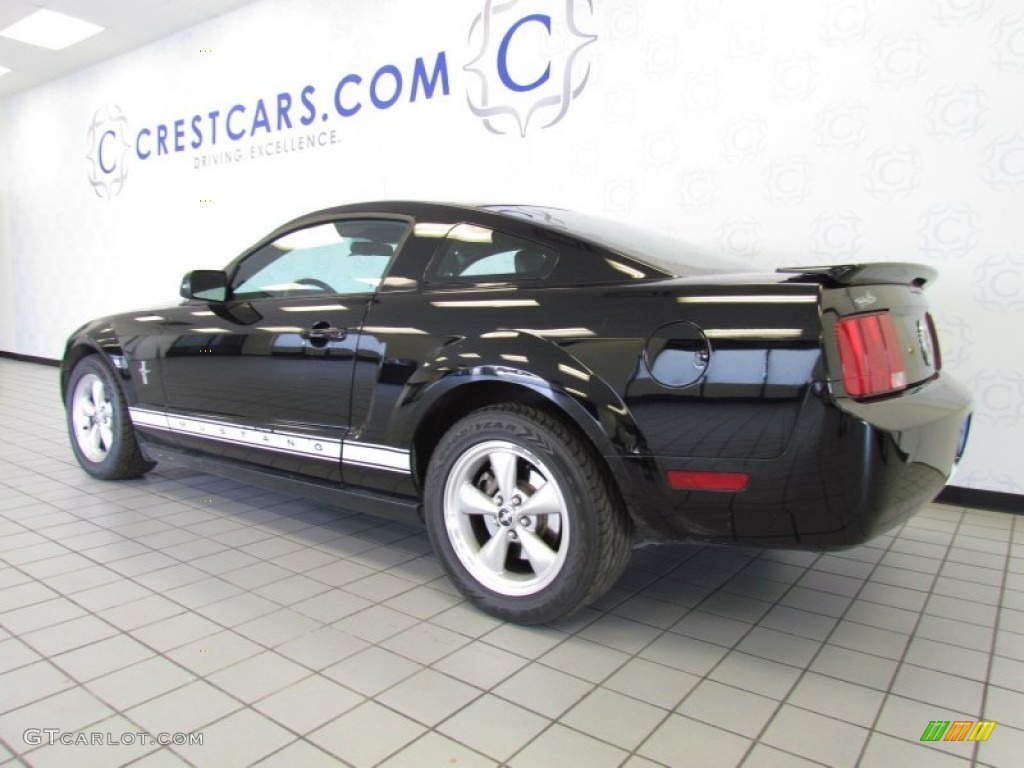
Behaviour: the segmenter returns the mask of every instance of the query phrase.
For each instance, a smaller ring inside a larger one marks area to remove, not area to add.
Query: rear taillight
[[[899,391],[907,387],[907,377],[901,347],[891,315],[887,312],[878,312],[849,317],[838,321],[835,327],[846,395],[856,398],[867,398]]]

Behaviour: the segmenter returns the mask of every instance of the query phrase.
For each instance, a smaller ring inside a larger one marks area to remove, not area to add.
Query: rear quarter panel
[[[675,282],[669,284],[567,288],[493,288],[379,294],[368,316],[358,354],[352,420],[357,439],[405,447],[435,403],[453,389],[489,379],[531,388],[565,410],[570,403],[573,417],[604,455],[612,458],[666,456],[773,458],[784,452],[810,382],[822,376],[817,309],[812,300],[767,302],[755,309],[736,303],[734,286],[726,303],[680,302],[680,297],[722,293],[720,288]],[[714,331],[706,375],[688,387],[665,387],[650,377],[644,349],[654,330],[683,319]],[[780,286],[775,282],[751,288],[754,294],[815,296],[815,288]]]

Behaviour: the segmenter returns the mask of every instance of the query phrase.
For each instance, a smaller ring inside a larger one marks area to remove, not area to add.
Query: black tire
[[[67,423],[71,445],[77,461],[87,473],[100,479],[113,480],[138,477],[152,469],[156,464],[146,460],[139,449],[122,391],[110,369],[94,354],[81,359],[74,367],[68,381],[65,404]],[[103,386],[98,392],[93,386],[98,382]]]
[[[546,624],[565,617],[603,595],[617,581],[631,554],[630,524],[605,468],[592,449],[559,419],[539,409],[519,404],[505,404],[478,410],[456,423],[441,439],[429,462],[424,491],[424,515],[433,546],[454,584],[479,608],[497,617],[523,624]],[[506,489],[516,487],[511,502],[502,496],[501,474]],[[559,512],[529,512],[557,508]],[[538,538],[548,549],[539,549]]]

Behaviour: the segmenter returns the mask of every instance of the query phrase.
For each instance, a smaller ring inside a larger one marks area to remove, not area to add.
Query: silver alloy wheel
[[[525,596],[535,594],[552,583],[561,571],[567,557],[570,535],[569,519],[563,494],[556,477],[533,453],[511,442],[492,440],[472,446],[458,458],[447,477],[444,490],[444,518],[448,536],[457,557],[474,579],[487,588],[504,596]]]
[[[113,443],[113,406],[103,380],[95,374],[89,373],[82,376],[77,382],[72,398],[72,417],[75,439],[81,452],[90,462],[98,463],[106,459]]]

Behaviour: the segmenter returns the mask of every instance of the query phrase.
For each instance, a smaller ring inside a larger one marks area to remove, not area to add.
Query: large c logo
[[[517,92],[526,92],[537,88],[544,84],[550,77],[551,66],[549,61],[544,71],[538,79],[528,84],[522,84],[513,80],[508,70],[508,49],[514,35],[522,26],[530,22],[540,23],[546,28],[549,38],[551,33],[551,17],[541,14],[531,14],[517,21],[507,32],[503,38],[499,47],[497,59],[498,73],[502,83],[510,90]]]
[[[86,158],[90,164],[88,175],[89,182],[98,197],[109,200],[119,194],[123,189],[128,169],[127,156],[132,147],[128,139],[129,133],[128,122],[120,108],[115,105],[107,105],[95,112],[87,133],[89,150]],[[150,132],[145,129],[138,134],[137,141]],[[139,150],[139,157],[144,160],[148,153],[144,154]]]
[[[104,145],[107,139],[116,135],[114,131],[108,130],[102,136],[98,144],[97,160],[100,170],[105,174],[110,174],[117,168],[116,163],[108,168],[104,161]]]
[[[498,135],[512,133],[524,138],[533,126],[542,129],[555,125],[565,116],[571,104],[583,91],[589,81],[591,66],[583,50],[597,40],[597,36],[580,29],[580,23],[593,20],[593,0],[567,0],[563,3],[532,0],[483,0],[483,8],[470,26],[468,44],[472,50],[463,70],[469,74],[466,93],[469,110],[480,119],[487,130]]]

